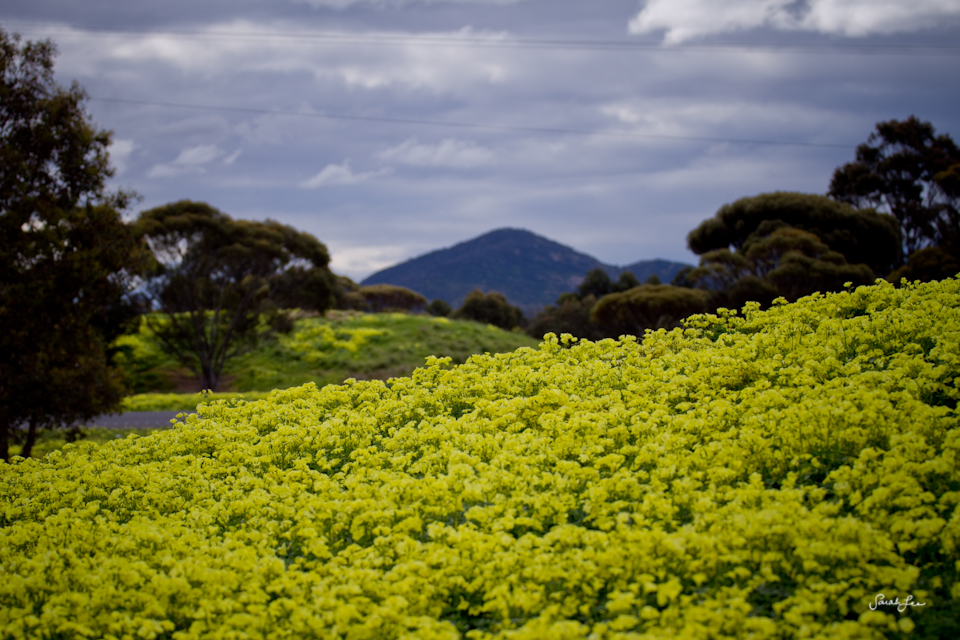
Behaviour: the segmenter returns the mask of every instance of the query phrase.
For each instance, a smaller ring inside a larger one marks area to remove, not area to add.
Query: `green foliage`
[[[618,281],[612,285],[612,292],[619,292],[626,291],[641,284],[635,275],[630,271],[623,271],[618,277]],[[647,279],[646,284],[660,284],[659,276],[655,273],[652,273]]]
[[[54,81],[55,48],[49,41],[20,43],[20,38],[0,31],[0,458],[6,459],[11,440],[22,440],[23,451],[28,454],[40,430],[87,418],[115,408],[126,391],[118,371],[111,365],[107,346],[133,312],[127,299],[133,274],[143,266],[145,254],[123,222],[120,211],[126,207],[132,194],[107,192],[105,184],[112,172],[108,162],[109,131],[98,130],[85,111],[85,92],[75,83],[67,90]]]
[[[467,295],[462,305],[449,316],[453,319],[461,319],[484,323],[507,330],[522,326],[525,321],[522,310],[509,304],[504,295],[497,292],[490,292],[486,294],[479,290],[475,290]]]
[[[904,121],[894,120],[878,123],[866,142],[857,147],[855,161],[836,169],[831,182],[829,196],[858,207],[871,206],[881,208],[893,214],[901,227],[903,241],[903,257],[922,249],[949,241],[960,229],[956,204],[956,191],[950,177],[951,167],[960,163],[960,151],[949,135],[937,135],[932,125],[913,116]]]
[[[690,275],[696,267],[691,266],[687,266],[678,271],[670,283],[674,286],[678,286],[688,288],[692,288],[696,286],[696,284],[690,277]]]
[[[274,392],[266,401],[209,402],[184,424],[146,437],[64,446],[62,453],[0,466],[0,634],[13,637],[192,637],[256,635],[266,637],[475,639],[604,638],[948,638],[960,631],[960,522],[959,515],[960,279],[895,288],[888,283],[744,312],[693,317],[685,328],[593,343],[549,336],[539,348],[472,358],[460,367],[434,358],[410,377]],[[875,605],[878,594],[924,604],[903,610]]]
[[[603,298],[593,306],[589,318],[608,335],[629,335],[640,336],[648,329],[668,329],[680,326],[681,321],[688,316],[710,310],[712,297],[709,292],[698,289],[690,289],[668,285],[643,284],[623,293],[611,293]]]
[[[446,301],[439,299],[435,299],[427,306],[427,312],[434,316],[442,317],[446,317],[450,315],[452,311],[451,306]]]
[[[841,253],[849,264],[867,264],[876,275],[885,275],[898,264],[900,249],[899,227],[895,218],[888,214],[880,214],[870,209],[858,209],[824,196],[786,192],[774,192],[741,199],[720,208],[713,218],[708,219],[687,235],[689,249],[700,256],[711,251],[729,249],[738,252],[753,239],[769,237],[777,228],[787,226],[814,234],[831,250]]]
[[[854,285],[868,284],[877,277],[874,267],[886,272],[897,256],[899,239],[894,218],[868,210],[857,210],[822,196],[778,192],[739,200],[720,209],[714,218],[704,222],[687,237],[692,250],[702,253],[699,267],[678,275],[678,284],[687,285],[691,283],[714,292],[713,301],[716,306],[738,308],[748,301],[760,302],[764,307],[780,295],[792,301],[817,291],[838,291],[848,282]]]
[[[776,291],[791,301],[818,291],[840,291],[846,282],[856,285],[870,284],[876,276],[866,264],[849,265],[842,253],[832,250],[814,234],[790,227],[780,227],[765,237],[752,236],[742,248],[746,259],[752,264],[752,274],[770,285],[772,291]]]
[[[364,310],[366,302],[359,290],[361,286],[346,276],[335,275],[336,286],[335,291],[335,297],[336,299],[335,308],[342,310],[356,310],[360,311]]]
[[[578,296],[582,299],[588,296],[592,296],[598,299],[610,293],[613,289],[613,284],[608,274],[604,269],[597,267],[588,272],[578,287]]]
[[[595,340],[610,337],[595,323],[591,322],[590,315],[591,310],[597,301],[593,295],[589,295],[583,298],[573,294],[566,294],[557,300],[557,305],[551,305],[544,308],[530,323],[527,329],[528,335],[537,338],[541,338],[548,333],[559,335],[565,333],[583,339]]]
[[[262,391],[250,391],[245,393],[227,392],[175,393],[149,393],[137,394],[124,398],[122,405],[123,411],[194,411],[199,404],[222,400],[233,401],[241,399],[250,400],[266,399],[270,392]]]
[[[157,269],[147,286],[150,302],[164,314],[162,322],[153,315],[146,316],[149,326],[164,350],[195,374],[203,388],[217,390],[226,361],[256,347],[262,335],[260,317],[266,310],[277,314],[279,307],[300,303],[309,304],[308,309],[322,312],[334,304],[337,284],[328,268],[329,258],[326,247],[311,235],[273,221],[259,222],[233,219],[207,204],[184,200],[142,212],[136,223],[137,233],[148,242],[157,260]],[[273,320],[268,326],[289,330],[283,321]]]
[[[599,300],[604,300],[611,295],[631,291],[642,285],[630,270],[622,272],[616,282],[612,282],[605,271],[598,268],[588,273],[576,294],[570,293],[564,294],[558,298],[556,305],[547,306],[531,321],[526,332],[533,337],[541,337],[547,333],[561,334],[566,333],[581,339],[595,340],[629,334],[641,336],[646,325],[629,322],[620,322],[614,321],[606,315],[612,307],[607,307],[601,313],[606,322],[601,323],[594,311]],[[647,278],[647,285],[660,284],[659,277],[654,273]],[[706,311],[701,305],[695,305],[686,314]],[[623,300],[622,296],[612,299]],[[609,304],[619,305],[619,302]]]
[[[365,305],[363,310],[375,313],[390,311],[406,311],[415,313],[424,311],[427,305],[426,298],[420,294],[403,287],[386,284],[361,286],[359,292],[363,297]]]
[[[925,281],[939,280],[952,277],[960,274],[960,253],[951,253],[947,248],[937,246],[923,248],[909,255],[907,263],[890,274],[887,280],[896,283],[903,279],[910,281],[920,280]]]

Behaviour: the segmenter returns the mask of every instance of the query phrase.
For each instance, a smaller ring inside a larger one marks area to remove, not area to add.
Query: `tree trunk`
[[[32,449],[36,441],[37,431],[35,422],[32,419],[29,423],[28,432],[21,451],[20,456],[24,458],[28,458],[31,457]]]
[[[216,374],[212,366],[211,366],[206,363],[202,363],[202,374],[201,378],[202,390],[216,391],[218,386],[219,378]]]
[[[4,418],[0,418],[0,458],[5,462],[9,462],[9,438],[10,426],[8,421]]]

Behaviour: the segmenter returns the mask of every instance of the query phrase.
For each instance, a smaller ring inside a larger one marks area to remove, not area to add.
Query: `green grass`
[[[260,399],[273,389],[282,389],[313,382],[320,386],[353,378],[358,380],[383,379],[407,376],[423,364],[427,356],[450,357],[454,364],[464,363],[473,354],[511,352],[523,346],[536,347],[540,342],[520,332],[512,332],[474,322],[400,313],[370,314],[332,310],[326,317],[300,317],[291,333],[268,340],[256,350],[227,362],[219,392],[209,399],[233,398],[241,393],[248,399]],[[142,326],[139,333],[121,337],[116,343],[124,350],[118,361],[126,370],[137,394],[124,400],[125,411],[193,410],[203,398],[195,392],[199,387],[191,373],[161,351],[146,328]]]
[[[199,403],[220,400],[227,400],[240,397],[249,400],[266,399],[270,393],[254,391],[245,393],[235,392],[201,393],[142,393],[129,396],[123,400],[122,407],[123,411],[193,411]]]

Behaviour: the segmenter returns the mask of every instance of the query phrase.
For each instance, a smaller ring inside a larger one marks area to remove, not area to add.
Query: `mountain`
[[[623,267],[618,270],[617,278],[620,272],[631,271],[641,283],[645,282],[650,276],[656,274],[663,284],[670,283],[680,270],[684,268],[692,265],[660,259],[639,261]]]
[[[652,273],[657,273],[661,281],[669,282],[677,271],[688,265],[664,260],[640,261],[624,269],[602,263],[593,257],[523,229],[504,228],[491,231],[483,235],[448,248],[437,250],[375,273],[363,280],[362,285],[387,284],[402,286],[421,293],[429,300],[440,298],[456,309],[471,290],[480,289],[486,292],[497,291],[505,295],[510,303],[520,307],[529,318],[546,305],[553,304],[561,293],[574,291],[588,271],[598,267],[603,268],[615,279],[622,270],[629,269],[643,282]]]

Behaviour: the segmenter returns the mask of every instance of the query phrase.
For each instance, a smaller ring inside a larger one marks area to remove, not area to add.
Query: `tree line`
[[[114,338],[145,321],[163,349],[196,375],[203,388],[216,390],[226,362],[273,334],[293,328],[292,308],[322,313],[331,308],[377,311],[400,309],[486,322],[507,329],[523,328],[537,338],[550,331],[594,339],[676,326],[684,316],[725,307],[738,309],[749,300],[768,306],[778,296],[792,300],[812,292],[837,290],[847,282],[867,284],[877,277],[937,280],[960,272],[960,154],[951,139],[916,119],[881,123],[850,163],[836,170],[827,196],[778,192],[742,199],[725,206],[687,235],[688,247],[701,258],[699,266],[680,273],[671,283],[641,282],[626,272],[614,283],[601,269],[588,273],[576,292],[567,293],[529,322],[500,293],[473,291],[455,311],[448,304],[390,284],[363,287],[330,271],[327,247],[315,237],[277,222],[237,220],[205,203],[184,200],[145,211],[129,223],[122,216],[137,198],[132,192],[108,190],[110,132],[97,127],[83,108],[87,96],[81,86],[60,87],[52,78],[56,49],[50,41],[24,43],[0,29],[0,458],[7,460],[10,442],[19,441],[28,456],[39,430],[84,421],[117,408],[127,389],[122,369],[114,365]]]
[[[835,170],[826,195],[778,192],[743,198],[724,206],[688,234],[687,247],[700,257],[699,266],[681,270],[669,285],[654,280],[640,284],[627,272],[615,283],[599,268],[588,274],[576,293],[564,294],[529,323],[528,330],[534,336],[550,331],[594,339],[630,334],[641,335],[647,329],[674,328],[687,316],[725,308],[739,310],[750,300],[766,307],[779,297],[791,301],[810,294],[842,290],[844,286],[870,284],[880,277],[897,284],[902,280],[938,280],[960,274],[960,151],[949,135],[937,135],[932,124],[911,118],[878,123],[866,142],[857,147],[855,159]]]

